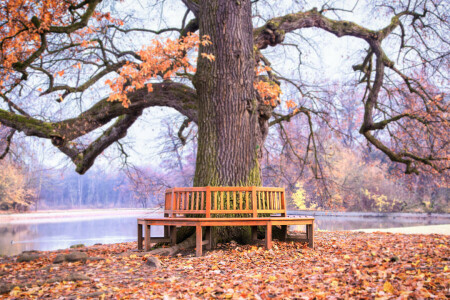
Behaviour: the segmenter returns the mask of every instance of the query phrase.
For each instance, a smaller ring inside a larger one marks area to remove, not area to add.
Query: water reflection
[[[0,223],[0,254],[7,255],[12,255],[20,253],[27,250],[52,250],[68,248],[72,245],[78,244],[93,245],[97,243],[112,243],[132,241],[136,240],[137,233],[136,216],[135,217],[105,218],[90,220],[75,220],[54,222],[42,223],[43,222],[20,224],[21,223],[10,224]],[[151,230],[153,236],[163,236],[163,231],[162,227],[157,226],[153,226]]]
[[[13,223],[0,223],[0,254],[7,255],[14,255],[26,250],[54,250],[67,248],[75,244],[93,245],[97,243],[113,243],[131,241],[136,241],[137,225],[136,218],[143,216],[142,215],[93,218],[44,219],[17,221]],[[351,230],[369,228],[383,228],[428,225],[443,224],[448,223],[448,219],[424,219],[402,218],[375,218],[349,217],[315,216],[315,228],[321,230]],[[152,236],[163,236],[163,229],[159,226],[152,226]],[[144,216],[162,217],[161,215],[153,214]],[[303,230],[302,225],[292,229]]]

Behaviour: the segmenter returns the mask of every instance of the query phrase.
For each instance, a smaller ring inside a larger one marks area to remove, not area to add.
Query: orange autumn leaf
[[[187,36],[179,39],[168,39],[163,42],[158,40],[153,40],[150,46],[145,47],[138,53],[143,63],[128,62],[120,69],[120,76],[112,80],[106,80],[105,82],[113,92],[109,96],[108,101],[120,101],[126,108],[130,104],[126,94],[135,90],[146,87],[149,92],[153,91],[152,84],[148,81],[162,75],[163,79],[169,79],[177,75],[178,72],[194,72],[196,68],[192,66],[192,62],[186,56],[187,52],[196,50],[200,44],[206,46],[211,44],[209,37],[205,36],[200,39],[197,34],[188,34]],[[203,53],[200,55],[211,61],[215,60],[214,55]],[[128,87],[123,88],[126,82]]]
[[[383,290],[388,293],[393,293],[395,292],[394,288],[390,282],[388,281],[386,281],[383,286]]]
[[[255,90],[256,89],[266,105],[270,105],[274,107],[280,102],[281,89],[280,89],[279,85],[278,85],[274,83],[262,81],[258,81],[254,83]]]
[[[286,102],[286,106],[288,109],[293,108],[297,106],[295,102],[292,100],[287,100]]]
[[[210,61],[215,61],[215,56],[211,54],[203,53],[201,53],[201,56],[209,60]]]

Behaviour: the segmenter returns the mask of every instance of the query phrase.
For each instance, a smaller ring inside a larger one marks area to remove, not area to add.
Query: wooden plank
[[[139,224],[138,222],[137,226],[138,242],[138,250],[142,250],[143,248],[143,235],[142,237],[143,232],[141,231],[143,231],[142,224]]]
[[[256,195],[256,190],[254,186],[252,186],[252,203],[253,207],[252,208],[253,214],[252,214],[255,219],[257,216],[257,204],[256,200],[257,202]]]
[[[242,192],[239,191],[238,193],[239,195],[239,209],[242,210],[243,209],[242,202]]]
[[[281,193],[281,209],[285,211],[282,214],[283,217],[286,217],[287,213],[286,212],[286,203],[284,189]]]
[[[276,208],[274,209],[281,209],[281,207],[280,202],[281,204],[280,194],[279,192],[275,192],[276,204]]]
[[[144,239],[145,247],[145,251],[149,251],[150,250],[150,246],[151,240],[150,242],[151,237],[150,233],[151,227],[151,225],[146,224],[144,228],[145,235]]]
[[[227,210],[230,210],[230,206],[231,196],[230,192],[224,192],[224,200],[227,204]]]
[[[200,225],[196,225],[196,256],[198,257],[202,256],[202,226]]]
[[[266,210],[266,199],[265,195],[266,197],[265,191],[261,192],[260,193],[261,202],[263,210]]]
[[[168,226],[164,226],[163,228],[164,232],[164,238],[168,238],[170,236],[169,232],[169,228]]]
[[[164,205],[164,209],[165,211],[169,209],[168,196],[167,192],[166,194],[165,192]]]
[[[233,194],[233,210],[236,210],[236,192],[231,193]]]
[[[175,203],[176,205],[174,210],[179,210],[180,208],[180,193],[176,192],[174,192],[175,198]]]
[[[272,224],[269,220],[269,222],[267,222],[266,235],[266,246],[267,250],[271,249],[272,247]]]
[[[180,209],[182,210],[185,210],[185,192],[180,192],[181,196],[181,205]]]
[[[211,217],[211,193],[209,185],[207,188],[206,186],[206,204],[205,202],[206,208],[206,217],[209,218]]]
[[[270,204],[270,209],[275,209],[275,205],[274,196],[275,192],[271,191],[270,193],[269,191],[269,197],[271,205]]]
[[[266,209],[266,205],[265,192],[260,192],[261,205],[264,210]]]
[[[304,225],[313,224],[314,220],[312,219],[306,219],[306,220],[290,218],[264,218],[258,217],[260,218],[171,218],[151,219],[145,220],[146,224],[151,225],[193,226],[201,225],[202,226],[266,226],[268,221],[273,225]]]
[[[202,192],[200,192],[200,198],[199,202],[200,200],[200,205],[199,209],[201,210],[204,209],[204,204],[203,206],[204,198],[204,193]]]
[[[267,191],[263,191],[265,192],[261,192],[262,196],[262,198],[264,210],[267,210],[268,208],[268,202],[267,195]]]
[[[314,248],[314,222],[311,224],[306,225],[307,231],[308,247],[315,249]]]
[[[191,196],[190,192],[185,192],[185,206],[186,210],[191,210],[190,206],[191,204],[191,199],[190,195]]]
[[[278,192],[272,192],[272,194],[273,208],[271,209],[276,209],[274,210],[278,209],[277,193]]]
[[[200,192],[197,191],[196,194],[195,200],[196,206],[195,204],[195,209],[198,210],[200,209],[200,204],[199,206],[200,200]]]
[[[184,208],[187,210],[189,210],[189,192],[184,192],[185,199],[185,203]]]
[[[175,217],[174,216],[173,210],[175,209],[175,195],[173,190],[171,193],[172,204],[171,208],[172,212],[170,214],[171,217]]]
[[[168,227],[170,228],[170,232],[171,246],[176,245],[177,235],[177,230],[176,226],[172,226]]]

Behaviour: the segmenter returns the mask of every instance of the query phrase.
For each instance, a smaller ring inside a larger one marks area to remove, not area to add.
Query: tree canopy
[[[449,47],[448,2],[439,0],[391,1],[379,0],[368,3],[315,3],[315,8],[307,1],[236,1],[214,0],[143,1],[140,8],[132,1],[71,0],[57,1],[10,0],[0,3],[0,95],[3,101],[0,107],[0,123],[12,129],[5,135],[8,146],[15,132],[51,140],[53,145],[72,160],[78,173],[84,174],[104,150],[126,136],[128,130],[149,107],[162,106],[173,108],[187,119],[180,130],[179,137],[190,121],[198,126],[198,149],[194,185],[221,185],[260,184],[260,161],[269,126],[280,126],[294,118],[304,118],[310,133],[305,137],[306,156],[313,155],[319,126],[328,125],[339,137],[354,138],[355,127],[368,144],[385,154],[389,159],[402,165],[406,173],[445,173],[449,167],[448,79]],[[318,77],[310,78],[304,60],[312,51],[309,45],[317,39],[307,32],[311,29],[325,45],[334,37],[351,37],[352,57],[345,59],[353,63],[353,73],[336,82],[319,82]],[[353,107],[360,107],[360,115],[352,126],[348,126],[345,110]],[[153,12],[158,12],[159,23],[152,22]],[[295,62],[281,66],[277,60]],[[341,90],[353,90],[346,94]]]

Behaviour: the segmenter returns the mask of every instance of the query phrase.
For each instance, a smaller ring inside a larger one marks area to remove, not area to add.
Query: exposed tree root
[[[173,246],[166,248],[159,248],[149,251],[148,253],[152,255],[171,256],[175,255],[179,252],[184,249],[187,249],[195,247],[196,243],[196,238],[195,233],[191,235],[188,238],[181,242]]]

